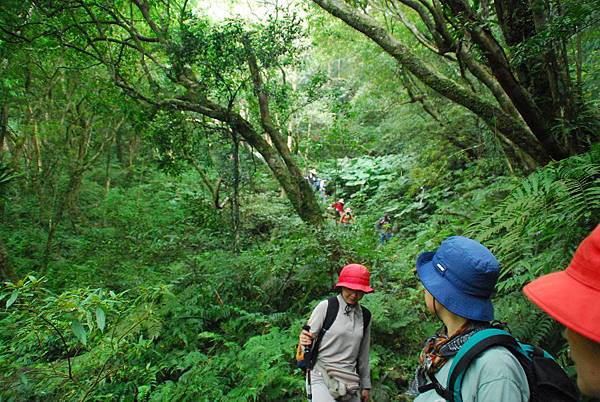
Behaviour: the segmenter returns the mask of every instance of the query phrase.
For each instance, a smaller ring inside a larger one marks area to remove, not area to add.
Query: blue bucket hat
[[[481,321],[489,321],[494,319],[494,311],[490,298],[494,290],[499,274],[499,263],[490,251],[478,242],[462,236],[452,236],[443,241],[437,251],[421,253],[417,258],[416,264],[418,277],[429,293],[449,311],[464,318]]]

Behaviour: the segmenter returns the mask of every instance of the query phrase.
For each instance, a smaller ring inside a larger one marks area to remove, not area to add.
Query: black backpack
[[[465,373],[472,361],[480,354],[489,348],[495,346],[503,346],[515,356],[523,368],[527,377],[530,393],[530,401],[539,402],[573,402],[578,401],[577,390],[566,374],[550,354],[539,347],[519,342],[507,331],[496,328],[489,328],[477,332],[467,340],[454,357],[448,375],[447,388],[442,387],[434,376],[429,376],[432,383],[424,386],[429,389],[434,388],[439,395],[452,402],[462,402],[461,389]]]
[[[324,334],[330,329],[336,318],[339,310],[339,301],[336,295],[327,299],[328,302],[326,314],[322,327],[318,334],[317,340],[313,344],[309,351],[303,352],[303,358],[297,358],[296,366],[304,370],[307,369],[312,369],[316,363],[320,344]],[[363,338],[366,334],[366,332],[371,320],[371,312],[364,306],[360,305],[363,315]]]

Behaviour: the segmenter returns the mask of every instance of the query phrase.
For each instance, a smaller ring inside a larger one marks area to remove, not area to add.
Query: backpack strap
[[[370,323],[371,319],[371,312],[365,307],[361,305],[361,307],[363,315],[363,340],[366,335],[367,329]]]
[[[429,377],[430,383],[418,387],[419,393],[423,393],[428,391],[434,389],[438,395],[442,396],[446,401],[452,400],[451,389],[449,388],[445,388],[441,385],[437,379],[434,374],[426,374],[428,379]]]
[[[336,318],[339,308],[339,301],[336,295],[328,299],[328,304],[326,314],[323,325],[319,334],[320,339],[323,334],[330,329],[332,325]]]
[[[364,339],[367,333],[367,330],[371,320],[371,312],[365,307],[361,305],[360,306],[362,311],[363,317],[363,338],[361,339]],[[357,358],[357,363],[356,367],[357,369],[357,373],[361,374],[358,370],[358,356]],[[360,355],[360,349],[359,351],[359,357]],[[362,346],[362,342],[361,340],[361,344]]]
[[[318,334],[317,339],[312,349],[311,358],[309,368],[312,369],[316,363],[319,349],[321,341],[324,335],[331,327],[337,316],[339,308],[339,301],[335,295],[327,300],[327,309],[324,321],[322,326]]]
[[[505,346],[520,362],[525,356],[523,351],[514,337],[506,331],[494,328],[489,328],[477,332],[467,340],[457,353],[454,358],[448,374],[447,388],[444,391],[444,395],[438,391],[438,387],[435,386],[436,392],[451,402],[462,402],[461,390],[464,377],[467,370],[472,361],[484,351],[494,346]]]

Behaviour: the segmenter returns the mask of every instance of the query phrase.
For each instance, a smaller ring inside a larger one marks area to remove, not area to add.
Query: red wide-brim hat
[[[370,293],[374,292],[374,289],[370,287],[370,274],[367,268],[360,264],[353,264],[345,265],[340,273],[339,279],[334,288],[345,287],[354,290],[361,291],[365,293]]]
[[[526,285],[523,290],[527,297],[553,318],[567,327],[591,340],[600,343],[600,224],[594,230],[579,246],[570,264],[566,270],[549,274],[541,277]]]

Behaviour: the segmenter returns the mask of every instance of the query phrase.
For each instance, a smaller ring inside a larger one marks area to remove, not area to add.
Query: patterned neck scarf
[[[419,365],[429,374],[433,374],[443,367],[449,358],[455,355],[463,344],[467,341],[474,332],[474,327],[473,323],[467,321],[450,337],[443,331],[438,332],[433,336],[427,339],[424,347],[419,356]]]
[[[419,394],[418,387],[428,383],[428,377],[433,375],[446,364],[447,361],[456,354],[465,342],[476,332],[490,326],[488,322],[468,321],[455,332],[452,336],[448,337],[445,328],[426,340],[425,345],[419,356],[419,365],[416,371],[414,380],[409,388],[408,393],[414,396]]]

